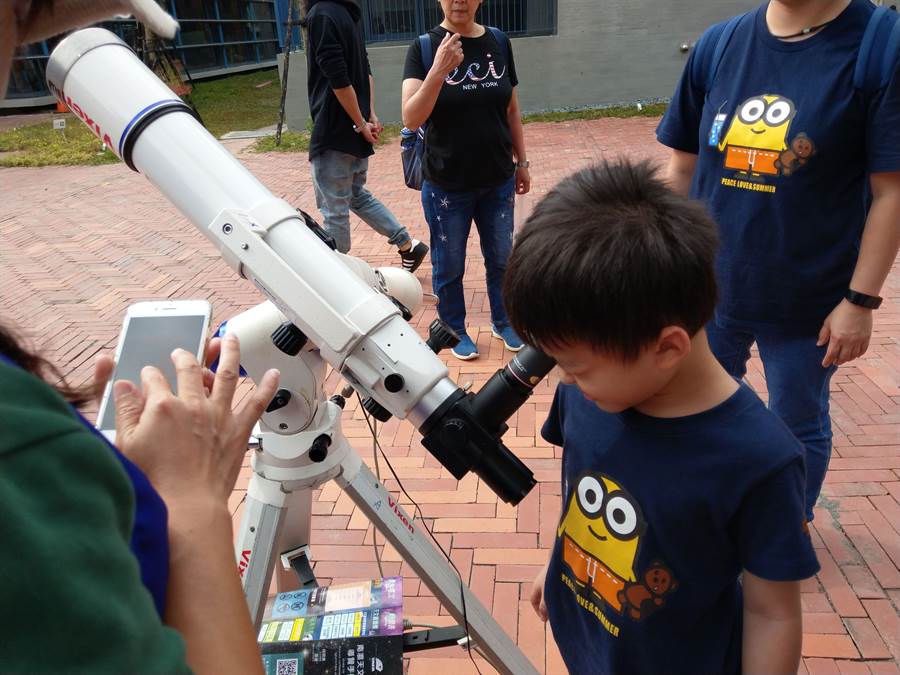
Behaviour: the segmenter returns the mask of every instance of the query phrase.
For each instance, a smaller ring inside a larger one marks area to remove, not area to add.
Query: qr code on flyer
[[[295,658],[289,659],[278,659],[276,662],[276,675],[300,675],[299,664],[299,659]]]

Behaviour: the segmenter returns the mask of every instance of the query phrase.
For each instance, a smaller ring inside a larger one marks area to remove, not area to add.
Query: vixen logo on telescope
[[[248,567],[251,554],[251,550],[243,550],[241,554],[241,558],[238,563],[239,571],[239,575],[242,579],[244,573]]]
[[[73,113],[77,115],[106,146],[110,148],[114,147],[109,135],[103,132],[101,128],[81,107],[62,91],[57,88],[54,83],[48,82],[49,89],[57,98],[65,103]]]
[[[388,499],[388,505],[393,511],[396,516],[407,528],[411,534],[414,534],[414,529],[411,523],[403,513],[400,509],[398,504],[389,494]]]

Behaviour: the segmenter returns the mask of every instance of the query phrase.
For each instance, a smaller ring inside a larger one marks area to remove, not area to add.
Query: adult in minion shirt
[[[770,406],[806,448],[806,516],[811,521],[831,455],[832,433],[829,412],[829,383],[837,367],[866,354],[883,285],[900,248],[900,53],[898,14],[867,0],[767,0],[754,10],[709,28],[692,51],[668,109],[656,132],[659,141],[671,149],[667,181],[675,191],[704,202],[720,229],[720,247],[716,263],[719,303],[707,330],[711,348],[722,365],[735,379],[745,376],[752,343],[756,343],[764,367]]]

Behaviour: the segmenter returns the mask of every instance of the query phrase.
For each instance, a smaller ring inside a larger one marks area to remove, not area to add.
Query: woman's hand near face
[[[462,63],[463,59],[463,53],[460,34],[456,33],[452,34],[448,32],[442,40],[435,54],[432,66],[430,71],[439,75],[442,80]]]

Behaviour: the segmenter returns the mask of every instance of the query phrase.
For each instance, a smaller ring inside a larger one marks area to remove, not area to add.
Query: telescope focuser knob
[[[274,344],[280,351],[290,356],[296,356],[307,342],[307,338],[303,332],[291,322],[285,321],[272,333],[271,337]]]
[[[429,337],[426,343],[431,350],[435,353],[439,353],[442,349],[455,347],[461,340],[454,331],[445,323],[441,319],[436,319],[429,325]]]
[[[377,420],[383,423],[388,421],[391,417],[391,413],[371,397],[368,397],[363,400],[363,408]]]
[[[317,463],[324,461],[326,459],[331,442],[331,438],[327,434],[322,434],[315,439],[310,447],[309,454],[310,460]]]
[[[448,446],[457,447],[464,447],[468,440],[468,431],[466,423],[461,419],[451,419],[446,422],[441,430],[441,435],[442,439]]]

